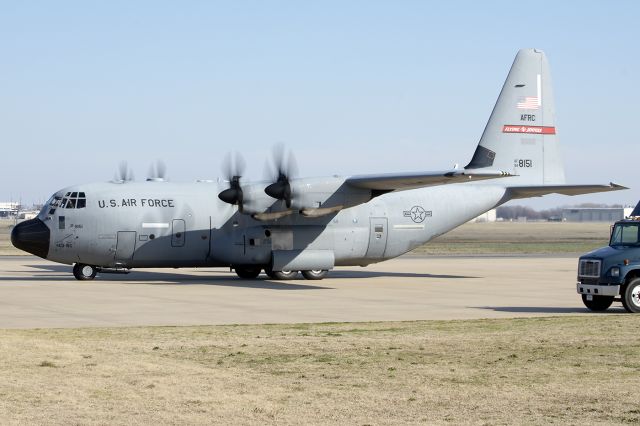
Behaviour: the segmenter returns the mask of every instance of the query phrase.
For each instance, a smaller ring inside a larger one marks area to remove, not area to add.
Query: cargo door
[[[370,234],[369,243],[366,255],[367,258],[383,258],[387,242],[387,218],[370,218]]]
[[[117,234],[117,242],[115,258],[116,261],[127,261],[132,259],[134,253],[136,241],[136,231],[119,231]]]

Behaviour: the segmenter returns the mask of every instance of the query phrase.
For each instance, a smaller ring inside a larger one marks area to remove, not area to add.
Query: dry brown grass
[[[415,250],[414,253],[436,255],[465,255],[484,254],[488,255],[529,254],[580,254],[608,244],[610,224],[605,222],[585,222],[581,223],[555,222],[493,222],[491,223],[472,223],[461,226]]]
[[[11,244],[10,237],[11,230],[14,224],[14,220],[10,220],[0,219],[0,256],[9,255],[28,255],[28,253],[22,251],[17,249]]]
[[[0,416],[4,423],[75,424],[266,424],[361,424],[586,424],[640,422],[637,393],[640,388],[640,339],[637,334],[640,316],[622,315],[595,315],[588,317],[574,317],[432,322],[273,325],[95,329],[0,330]]]

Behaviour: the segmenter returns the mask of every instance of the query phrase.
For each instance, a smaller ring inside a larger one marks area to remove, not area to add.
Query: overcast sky
[[[214,1],[0,2],[0,139],[2,146],[0,201],[22,198],[24,204],[45,200],[54,191],[74,183],[111,180],[120,160],[128,161],[138,179],[144,179],[153,160],[163,159],[173,182],[219,177],[224,153],[237,149],[246,157],[248,177],[261,178],[273,144],[282,142],[296,152],[300,176],[446,169],[469,161],[518,48],[535,47],[545,50],[550,62],[556,100],[558,132],[562,145],[568,183],[621,183],[633,189],[612,194],[546,198],[522,203],[538,208],[587,202],[635,204],[640,199],[638,126],[640,62],[640,3],[636,1],[588,2],[551,2],[301,1]]]

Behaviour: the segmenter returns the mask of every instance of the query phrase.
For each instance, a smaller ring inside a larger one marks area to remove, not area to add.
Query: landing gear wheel
[[[89,265],[78,263],[76,263],[73,268],[73,274],[77,280],[93,280],[97,273],[96,267]]]
[[[582,300],[585,306],[590,310],[595,312],[604,311],[610,307],[614,300],[614,296],[592,296],[592,300],[587,300],[587,295],[582,294]]]
[[[633,313],[640,313],[640,278],[635,278],[628,283],[624,288],[621,299],[624,307],[628,312]]]
[[[257,266],[249,265],[237,265],[233,267],[235,271],[238,276],[243,279],[256,279],[261,272],[261,268]]]
[[[276,280],[291,280],[296,278],[298,274],[298,271],[274,271],[269,268],[265,268],[265,272],[269,278]]]
[[[307,271],[302,271],[302,274],[306,280],[321,280],[328,274],[328,270],[305,270]]]

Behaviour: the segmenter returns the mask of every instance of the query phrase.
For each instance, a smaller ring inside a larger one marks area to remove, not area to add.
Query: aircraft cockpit
[[[57,208],[66,209],[80,209],[86,207],[86,197],[85,192],[67,192],[64,196],[58,195],[54,195],[48,202],[43,210],[48,209],[48,215],[53,215]]]

